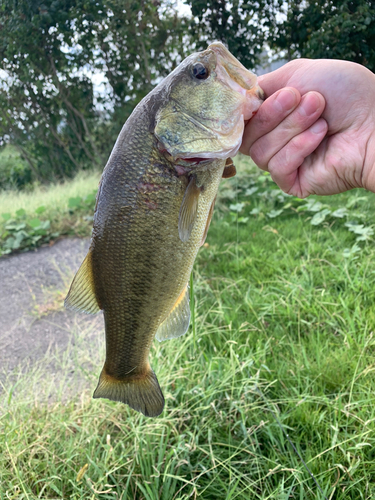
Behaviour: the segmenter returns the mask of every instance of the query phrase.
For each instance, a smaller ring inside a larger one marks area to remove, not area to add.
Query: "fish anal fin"
[[[211,205],[208,215],[204,232],[202,238],[200,246],[202,246],[204,243],[206,239],[208,231],[211,221],[213,214],[214,207],[216,199],[216,195]]]
[[[166,319],[160,325],[156,333],[156,337],[160,342],[168,339],[180,337],[181,335],[185,334],[188,329],[190,320],[189,293],[189,287],[186,285]]]
[[[225,167],[222,176],[222,178],[230,178],[235,176],[237,172],[236,173],[236,168],[231,158],[228,158],[226,161]]]
[[[148,417],[155,417],[161,414],[164,408],[164,398],[156,376],[148,363],[142,370],[137,369],[132,372],[126,378],[118,379],[108,374],[106,370],[106,366],[103,367],[100,377],[98,385],[93,395],[93,398],[105,398],[127,404],[132,408]]]
[[[88,314],[96,314],[100,309],[95,292],[94,280],[92,268],[92,255],[90,249],[74,278],[64,303],[66,308],[77,311],[82,311]]]
[[[195,177],[191,177],[190,181],[186,189],[182,202],[180,209],[179,216],[178,226],[179,236],[182,242],[185,242],[189,240],[194,224],[197,215],[199,196],[201,188],[197,187]]]

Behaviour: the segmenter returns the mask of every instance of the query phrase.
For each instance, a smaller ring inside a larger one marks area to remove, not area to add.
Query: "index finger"
[[[298,90],[292,87],[286,87],[276,92],[266,99],[257,112],[257,113],[247,124],[244,131],[242,144],[240,150],[244,154],[249,155],[249,151],[254,142],[264,135],[270,132],[282,122],[284,118],[290,114],[298,105],[301,99],[301,96]]]

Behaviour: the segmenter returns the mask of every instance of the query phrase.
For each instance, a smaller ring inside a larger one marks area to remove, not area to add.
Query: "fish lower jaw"
[[[252,118],[257,112],[263,102],[263,100],[259,97],[258,88],[260,92],[262,90],[258,86],[255,90],[247,91],[248,93],[248,99],[247,99],[243,109],[243,117],[246,122]]]
[[[158,147],[159,152],[170,162],[174,164],[177,171],[178,171],[179,175],[183,175],[189,172],[192,167],[197,165],[203,162],[208,162],[207,158],[198,157],[194,157],[174,155],[170,152],[168,150],[160,141]]]
[[[237,127],[233,130],[232,134],[224,135],[221,136],[217,133],[217,139],[219,139],[220,149],[209,151],[194,152],[190,153],[186,152],[179,152],[174,155],[174,163],[178,163],[187,168],[194,168],[206,165],[205,164],[214,160],[223,160],[236,155],[241,145],[244,126],[244,120],[242,115]]]
[[[190,168],[191,167],[196,166],[202,163],[206,163],[211,160],[210,159],[198,157],[179,157],[175,159],[176,165],[179,166],[186,168],[187,172]]]

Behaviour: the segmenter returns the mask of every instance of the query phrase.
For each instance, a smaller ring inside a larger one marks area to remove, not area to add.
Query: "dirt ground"
[[[94,317],[76,313],[63,309],[63,301],[71,281],[86,253],[89,245],[89,239],[65,239],[57,242],[52,246],[0,259],[0,382],[5,375],[31,365],[44,358],[49,351],[64,350],[74,339],[72,331],[77,329],[77,322],[82,330],[88,323],[96,322],[95,333],[102,328],[102,316],[98,315]]]

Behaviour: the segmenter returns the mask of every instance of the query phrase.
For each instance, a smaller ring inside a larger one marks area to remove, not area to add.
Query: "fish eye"
[[[208,78],[209,74],[209,72],[208,70],[202,63],[198,62],[199,63],[195,63],[192,68],[192,72],[193,76],[199,80],[203,80]]]

